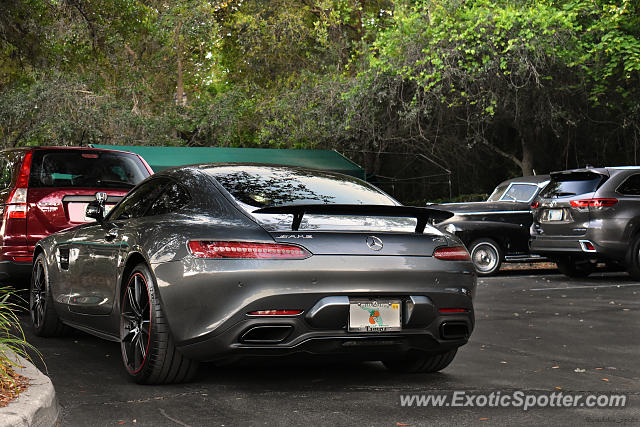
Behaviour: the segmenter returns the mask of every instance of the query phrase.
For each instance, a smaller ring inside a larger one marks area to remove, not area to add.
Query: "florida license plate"
[[[561,209],[550,209],[548,212],[548,220],[551,221],[561,221],[563,218],[563,210]]]
[[[377,332],[396,331],[401,330],[401,300],[350,299],[348,330],[352,332]]]

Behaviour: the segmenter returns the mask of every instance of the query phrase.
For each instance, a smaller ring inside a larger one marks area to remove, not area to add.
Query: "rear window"
[[[132,154],[103,151],[73,150],[35,150],[33,155],[29,183],[30,187],[83,187],[106,188],[132,188],[147,177],[149,173],[138,157]]]
[[[487,201],[496,201],[500,200],[500,199],[508,187],[508,183],[504,184],[501,184],[495,188],[493,192],[489,197]]]
[[[579,172],[575,173],[552,175],[551,181],[543,191],[540,197],[547,198],[552,198],[567,197],[595,192],[606,177],[599,174],[587,172]]]
[[[352,177],[317,171],[302,170],[280,167],[258,166],[230,166],[206,169],[206,172],[220,183],[235,199],[243,204],[258,208],[274,206],[297,204],[361,204],[398,205],[393,199],[378,189],[364,182]]]

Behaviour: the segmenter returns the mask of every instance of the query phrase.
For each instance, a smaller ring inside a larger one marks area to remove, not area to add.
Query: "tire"
[[[556,264],[559,271],[566,276],[573,278],[583,278],[587,277],[594,272],[595,268],[590,262],[577,262],[571,258],[566,258],[564,259],[556,260]]]
[[[469,246],[471,259],[479,276],[488,276],[497,272],[501,266],[503,255],[501,247],[495,240],[488,238],[482,238],[473,241]]]
[[[137,384],[165,384],[186,382],[192,379],[197,371],[198,363],[182,355],[175,346],[156,291],[155,281],[149,269],[144,263],[135,266],[127,278],[126,286],[123,293],[120,311],[120,336],[122,360],[128,373]]]
[[[53,304],[53,299],[48,278],[48,272],[44,253],[40,253],[34,262],[31,277],[29,291],[29,307],[31,322],[35,335],[42,337],[51,337],[64,335],[68,329],[60,320]]]
[[[632,278],[636,280],[640,280],[640,234],[634,238],[634,239],[629,247],[625,262],[626,269]]]
[[[383,363],[387,369],[395,372],[408,373],[430,373],[437,372],[445,368],[453,361],[458,349],[454,349],[443,353],[433,355],[421,354],[409,354],[404,359],[390,360],[383,361]]]

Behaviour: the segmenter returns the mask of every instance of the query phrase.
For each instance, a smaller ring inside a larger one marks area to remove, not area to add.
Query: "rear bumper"
[[[360,359],[378,360],[412,350],[436,353],[463,345],[474,328],[473,299],[477,279],[469,262],[443,261],[429,257],[367,256],[314,256],[302,261],[251,261],[186,259],[152,266],[166,317],[176,344],[185,355],[197,360],[217,360],[251,356],[306,354],[323,355],[353,355]],[[350,298],[392,299],[401,301],[402,330],[379,332],[351,332],[347,330]],[[276,309],[301,310],[302,314],[294,316],[251,316],[250,312]],[[467,310],[459,313],[439,313],[439,308],[461,308]],[[449,332],[463,330],[457,336],[442,330],[444,322]],[[253,336],[247,334],[256,330],[261,330]]]
[[[417,351],[425,353],[440,353],[465,344],[474,327],[474,315],[470,299],[465,296],[450,297],[447,306],[466,307],[468,312],[440,314],[432,300],[425,296],[394,297],[403,300],[401,311],[402,330],[385,332],[350,332],[347,327],[349,316],[349,296],[326,296],[319,299],[311,309],[299,315],[287,317],[257,316],[239,315],[220,328],[222,332],[217,331],[181,343],[180,349],[185,355],[198,360],[224,360],[255,356],[285,356],[298,354],[334,356],[346,355],[363,360],[378,360],[395,357],[410,351]],[[275,298],[266,298],[246,308],[245,313],[255,307],[271,307]],[[288,298],[291,304],[295,304],[293,298]],[[276,298],[282,303],[283,297]]]
[[[208,337],[179,347],[180,351],[188,357],[198,360],[219,361],[226,361],[259,356],[271,356],[278,357],[298,355],[344,357],[362,360],[380,360],[398,358],[408,352],[441,353],[466,344],[468,337],[446,340],[442,339],[437,329],[440,322],[435,322],[430,328],[419,330],[405,330],[393,333],[350,333],[344,330],[332,330],[314,331],[306,330],[306,326],[289,321],[282,322],[274,320],[268,324],[290,325],[292,329],[284,344],[250,344],[239,341],[239,337],[251,329],[250,322],[243,322],[217,336]],[[470,335],[473,322],[473,314],[465,316],[456,316],[455,322],[467,326]]]
[[[564,256],[568,256],[593,259],[602,259],[623,260],[626,253],[627,244],[623,242],[608,242],[605,244],[587,232],[584,236],[577,237],[577,236],[568,237],[560,236],[547,236],[533,235],[529,243],[531,253],[536,254],[550,258],[556,258]]]

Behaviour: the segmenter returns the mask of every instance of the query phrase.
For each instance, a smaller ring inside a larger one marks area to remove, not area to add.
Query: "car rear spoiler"
[[[308,204],[304,205],[287,205],[262,208],[254,211],[251,213],[264,214],[293,214],[293,221],[291,227],[292,231],[298,231],[305,214],[318,214],[337,215],[387,217],[405,217],[417,219],[415,233],[422,234],[429,220],[440,221],[450,218],[455,214],[448,211],[430,208],[400,206],[378,205],[327,204]]]
[[[559,171],[554,171],[549,174],[551,178],[566,177],[573,175],[586,175],[590,174],[593,175],[598,175],[603,176],[607,178],[610,176],[609,172],[603,168],[584,168],[582,169],[578,169]]]

